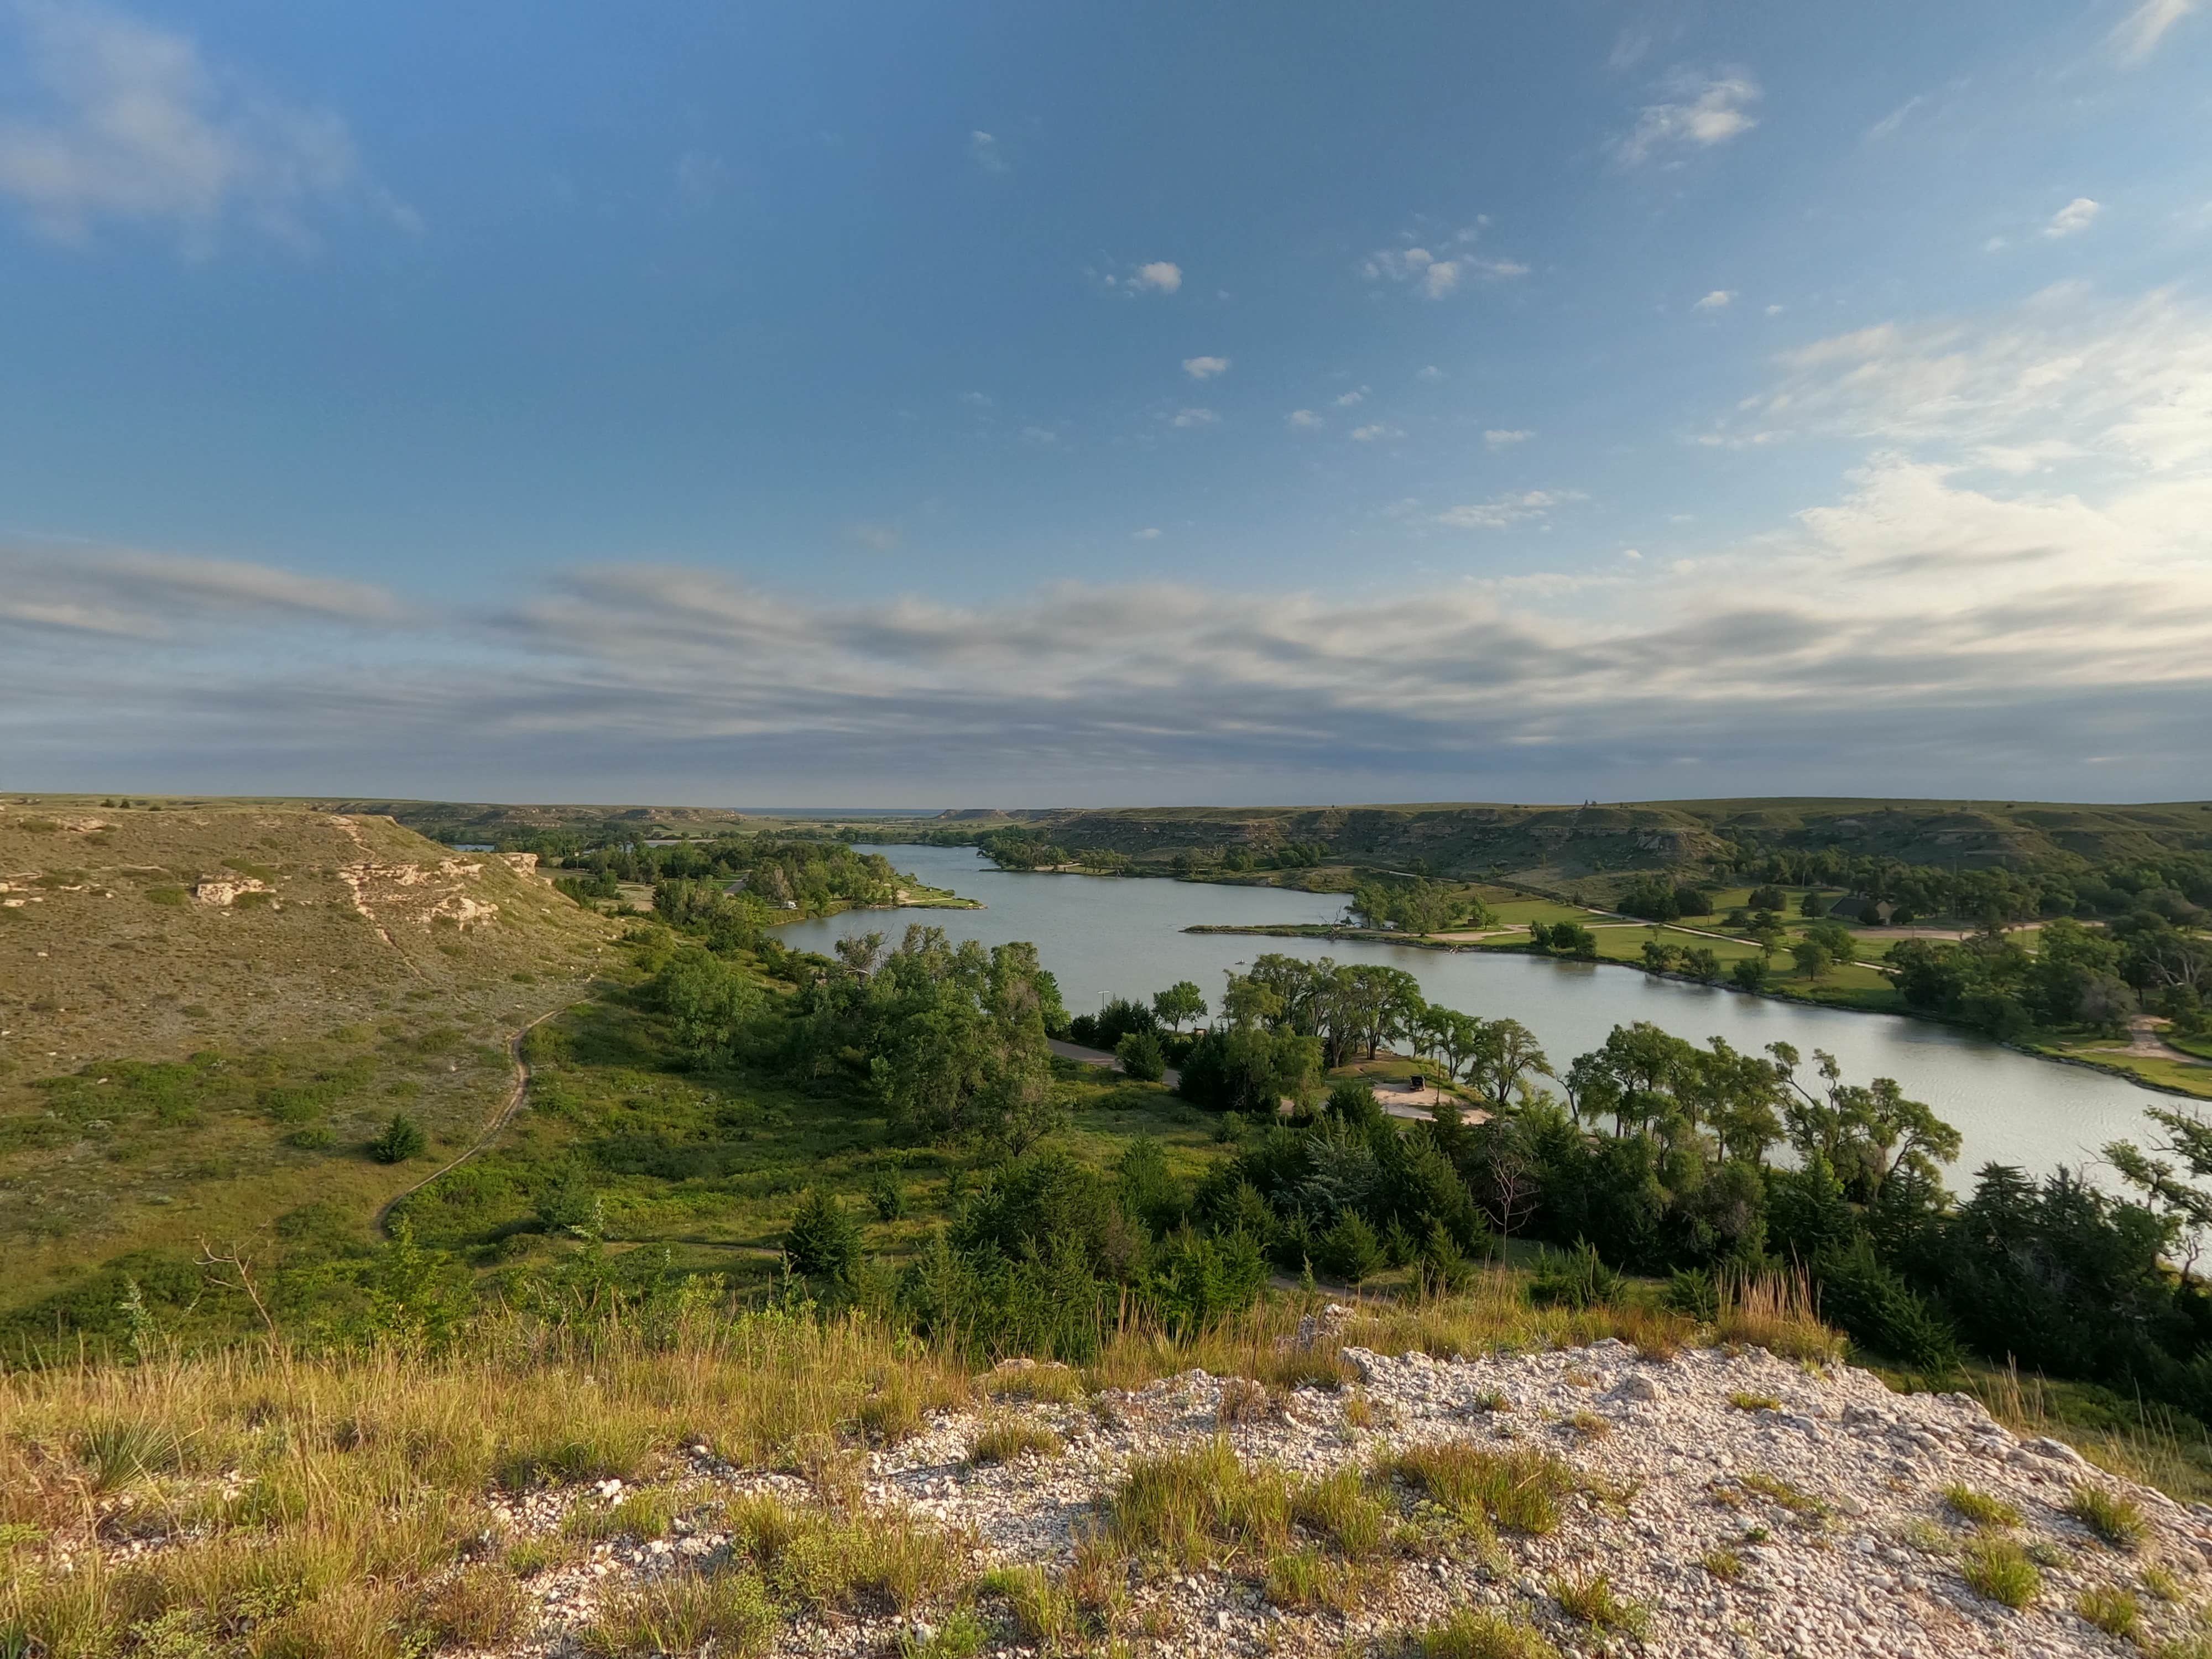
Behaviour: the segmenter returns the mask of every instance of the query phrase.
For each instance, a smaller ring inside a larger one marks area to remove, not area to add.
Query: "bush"
[[[1624,1285],[1621,1275],[1606,1264],[1595,1248],[1585,1241],[1567,1255],[1549,1256],[1534,1276],[1530,1288],[1531,1298],[1540,1305],[1559,1305],[1584,1310],[1610,1303],[1617,1297]]]
[[[1149,1030],[1133,1030],[1121,1036],[1115,1045],[1115,1052],[1126,1075],[1139,1081],[1158,1082],[1165,1075],[1166,1061],[1161,1041],[1156,1033]]]
[[[1730,971],[1730,980],[1736,988],[1749,993],[1763,992],[1767,984],[1770,972],[1768,965],[1762,957],[1748,957],[1735,963]]]
[[[1356,1284],[1366,1279],[1384,1264],[1383,1249],[1372,1226],[1356,1210],[1345,1210],[1318,1242],[1314,1259],[1323,1270],[1341,1281]]]
[[[369,1156],[380,1164],[395,1164],[408,1161],[422,1154],[427,1147],[427,1139],[422,1128],[404,1113],[396,1113],[382,1133],[368,1144]]]
[[[835,1196],[818,1186],[808,1188],[782,1241],[785,1253],[795,1272],[841,1283],[849,1282],[859,1262],[861,1240],[858,1224]]]

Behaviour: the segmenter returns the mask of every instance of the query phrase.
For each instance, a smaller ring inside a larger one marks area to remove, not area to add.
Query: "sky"
[[[1620,799],[1812,793],[2127,800],[2212,794],[2212,0],[1978,0],[1829,7],[1567,1],[1545,6],[932,3],[380,6],[241,0],[220,7],[0,0],[0,788],[831,806]]]

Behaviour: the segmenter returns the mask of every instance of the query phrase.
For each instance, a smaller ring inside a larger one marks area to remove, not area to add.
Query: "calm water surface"
[[[1217,1002],[1225,973],[1265,951],[1385,963],[1414,975],[1430,1000],[1487,1018],[1514,1017],[1534,1030],[1557,1066],[1599,1044],[1614,1024],[1645,1019],[1695,1042],[1720,1035],[1745,1050],[1785,1040],[1810,1060],[1815,1048],[1833,1053],[1850,1082],[1889,1075],[1962,1132],[1965,1149],[1949,1176],[1954,1188],[1971,1187],[1972,1171],[1992,1159],[2040,1171],[2093,1160],[2107,1140],[2143,1135],[2142,1108],[2175,1101],[2106,1073],[2035,1059],[1942,1027],[1901,1018],[1825,1010],[1655,978],[1631,968],[1571,963],[1515,954],[1451,953],[1370,943],[1184,933],[1187,925],[1329,922],[1342,914],[1342,896],[1148,879],[1001,872],[970,848],[895,846],[875,848],[922,881],[983,902],[983,911],[854,911],[778,930],[789,946],[827,952],[835,939],[879,930],[895,941],[909,921],[941,926],[953,940],[1034,941],[1073,1012],[1091,1012],[1109,995],[1144,996],[1179,979],[1191,979]]]

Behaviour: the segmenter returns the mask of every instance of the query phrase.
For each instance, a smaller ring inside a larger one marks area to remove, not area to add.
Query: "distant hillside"
[[[1804,799],[1636,803],[1562,806],[1476,804],[1265,808],[1068,809],[1010,813],[1004,821],[1075,852],[1110,851],[1144,863],[1171,864],[1180,854],[1208,860],[1243,852],[1265,858],[1297,847],[1325,861],[1410,869],[1461,878],[1492,876],[1543,884],[1630,871],[1697,865],[1741,852],[1834,848],[1917,864],[2027,868],[2212,848],[2212,803],[2116,806],[2055,804]],[[988,830],[949,813],[928,827],[953,833]]]
[[[473,1139],[503,1101],[512,1077],[505,1040],[531,1018],[575,998],[611,925],[573,904],[520,860],[457,855],[384,818],[239,804],[117,807],[51,800],[0,802],[0,1248],[11,1261],[0,1304],[17,1303],[82,1264],[144,1246],[250,1235],[299,1206],[319,1202],[357,1228],[379,1205]],[[401,1110],[420,1123],[428,1141],[419,1158],[392,1166],[367,1158],[363,1146]]]

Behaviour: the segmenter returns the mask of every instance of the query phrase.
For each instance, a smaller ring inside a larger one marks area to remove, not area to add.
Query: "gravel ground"
[[[1226,1437],[1241,1457],[1311,1477],[1434,1440],[1540,1447],[1589,1478],[1548,1536],[1427,1537],[1401,1553],[1350,1612],[1278,1610],[1263,1599],[1257,1573],[1132,1569],[1129,1632],[1135,1652],[1313,1655],[1403,1651],[1403,1637],[1469,1607],[1528,1619],[1564,1652],[1735,1656],[2123,1655],[2138,1647],[2093,1626],[2075,1610],[2084,1590],[2116,1587],[2135,1596],[2146,1648],[2197,1632],[2195,1607],[2212,1583],[2212,1512],[2102,1474],[2056,1440],[2019,1440],[1966,1395],[1899,1395],[1862,1370],[1814,1370],[1758,1351],[1694,1350],[1660,1362],[1610,1340],[1583,1349],[1454,1362],[1344,1351],[1363,1382],[1341,1392],[1306,1389],[1263,1402],[1247,1384],[1194,1371],[1143,1389],[1049,1404],[1005,1395],[983,1410],[945,1415],[848,1474],[860,1503],[963,1534],[977,1568],[1019,1563],[1063,1570],[1131,1460]],[[533,1653],[567,1653],[605,1589],[714,1559],[726,1540],[702,1530],[642,1547],[625,1540],[530,1583],[547,1620]],[[2035,1561],[2041,1583],[2030,1605],[2017,1610],[1978,1595],[1961,1573],[1978,1533],[1944,1498],[1957,1486],[2011,1504],[2019,1522],[1996,1528]],[[786,1632],[776,1650],[840,1655],[894,1652],[927,1644],[930,1626],[888,1618],[807,1623]],[[1009,1419],[1053,1429],[1067,1449],[990,1468],[966,1462],[980,1427]],[[2147,1530],[2131,1548],[2109,1545],[2068,1512],[2082,1486],[2132,1499]],[[1594,1629],[1567,1614],[1553,1588],[1602,1572],[1641,1630]],[[698,1449],[672,1478],[721,1490],[770,1488],[805,1501],[805,1481],[730,1469]],[[541,1493],[512,1505],[505,1522],[517,1534],[553,1530],[579,1495]],[[1018,1647],[1001,1620],[1002,1651]]]

